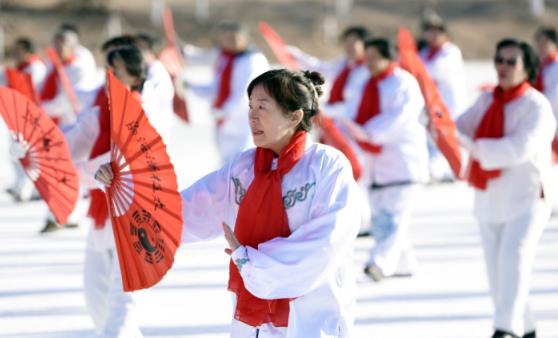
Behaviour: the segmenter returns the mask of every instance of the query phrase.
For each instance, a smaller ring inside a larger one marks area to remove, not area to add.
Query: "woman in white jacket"
[[[235,294],[234,318],[231,327],[231,337],[286,337],[295,338],[350,337],[353,324],[355,283],[351,271],[352,252],[359,225],[356,185],[349,162],[339,151],[324,145],[313,143],[307,133],[311,126],[311,119],[318,111],[318,98],[324,78],[316,72],[295,72],[282,69],[265,72],[253,80],[248,87],[250,128],[256,148],[239,153],[227,166],[206,176],[182,192],[184,221],[183,242],[207,240],[224,235],[230,245],[225,251],[231,255],[229,290]],[[96,178],[108,185],[111,180],[110,166],[103,165]]]
[[[528,44],[512,39],[504,39],[497,44],[494,62],[498,77],[498,85],[493,93],[483,93],[473,106],[462,115],[457,122],[461,142],[470,152],[471,160],[466,177],[475,190],[475,215],[480,227],[491,293],[495,309],[493,338],[535,337],[535,325],[528,303],[529,281],[537,245],[549,217],[552,198],[551,169],[551,142],[557,126],[548,100],[539,92],[531,87],[529,82],[535,79],[537,64],[536,56]]]
[[[110,161],[110,117],[108,98],[103,85],[96,90],[94,108],[81,113],[76,123],[65,134],[80,175],[82,188],[90,190],[90,206],[87,214],[93,222],[87,237],[86,254],[84,272],[84,287],[87,309],[93,320],[96,332],[98,337],[125,338],[137,338],[142,337],[135,315],[135,300],[134,293],[123,291],[121,276],[111,223],[104,194],[93,178],[95,172],[99,165]],[[135,97],[140,100],[150,122],[157,130],[164,140],[168,139],[170,131],[166,124],[159,120],[167,118],[158,107],[159,102],[152,84],[146,80],[146,65],[139,50],[132,46],[121,46],[107,50],[107,63],[119,80],[127,86]],[[77,161],[78,157],[84,160]]]

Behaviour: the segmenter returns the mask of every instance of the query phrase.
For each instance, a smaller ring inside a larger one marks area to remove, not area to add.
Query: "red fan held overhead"
[[[80,110],[79,103],[70,81],[64,69],[64,66],[57,53],[53,48],[47,48],[46,53],[56,72],[56,75],[61,84],[63,89],[69,100],[72,106],[73,110],[76,115]]]
[[[281,64],[290,69],[300,69],[300,65],[290,52],[288,50],[283,40],[277,32],[267,23],[267,22],[263,21],[259,23],[259,28],[262,35],[277,59]]]
[[[361,176],[362,171],[362,167],[358,159],[356,154],[348,141],[342,133],[337,127],[332,119],[320,112],[319,116],[315,120],[316,124],[320,127],[321,133],[321,142],[334,147],[342,152],[348,158],[352,165],[354,178],[357,179]],[[262,21],[259,25],[260,31],[262,35],[279,62],[284,66],[290,69],[299,70],[300,66],[298,62],[288,50],[287,46],[278,33],[266,22]]]
[[[400,66],[415,76],[420,86],[433,129],[433,137],[439,148],[442,153],[448,161],[456,177],[460,177],[461,161],[461,155],[457,139],[455,124],[450,115],[435,84],[428,74],[417,52],[415,41],[410,32],[404,28],[400,28],[397,39]]]
[[[148,121],[140,103],[114,76],[111,72],[107,71],[111,120],[111,163],[114,175],[113,183],[106,191],[125,292],[132,291],[150,287],[158,283],[173,264],[175,253],[180,243],[183,223],[182,218],[182,201],[177,189],[177,179],[164,144],[160,136]]]
[[[174,26],[173,17],[171,9],[167,7],[163,12],[163,23],[166,40],[166,47],[160,52],[159,59],[163,64],[171,76],[172,79],[176,84],[175,79],[181,75],[185,65],[178,46],[177,35]],[[181,96],[181,90],[177,89],[175,84],[175,94],[173,98],[173,110],[177,116],[181,118],[183,121],[188,122],[189,120],[187,105],[183,93]]]
[[[77,201],[79,184],[76,170],[72,163],[69,150],[63,135],[50,118],[36,105],[21,93],[11,89],[0,87],[0,113],[7,125],[11,133],[13,141],[18,143],[20,162],[27,175],[33,182],[41,197],[47,204],[54,215],[58,223],[65,224]]]

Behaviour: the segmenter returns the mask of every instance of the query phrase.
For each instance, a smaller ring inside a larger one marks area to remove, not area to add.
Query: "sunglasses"
[[[517,59],[506,59],[500,56],[496,56],[494,59],[494,63],[497,64],[505,64],[509,66],[515,66],[517,63]]]

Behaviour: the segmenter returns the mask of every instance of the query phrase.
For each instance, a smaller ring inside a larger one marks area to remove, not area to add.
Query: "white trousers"
[[[422,187],[416,183],[407,185],[395,186],[372,190],[371,194],[372,226],[372,233],[375,240],[375,244],[370,253],[368,264],[374,264],[379,268],[384,276],[388,277],[398,273],[413,273],[417,264],[415,256],[409,240],[408,232],[408,228],[416,199]]]
[[[511,332],[521,337],[526,333],[534,331],[535,327],[534,319],[528,304],[528,296],[530,285],[530,278],[537,246],[550,215],[550,207],[541,199],[536,204],[532,210],[509,222],[492,224],[488,223],[480,224],[480,229],[491,295],[495,309],[494,328]]]
[[[108,250],[95,250],[88,248],[86,251],[84,275],[84,286],[87,309],[93,320],[97,336],[101,338],[139,338],[143,337],[139,329],[135,316],[135,303],[133,293],[127,292],[123,292],[123,288],[117,254],[114,249]]]

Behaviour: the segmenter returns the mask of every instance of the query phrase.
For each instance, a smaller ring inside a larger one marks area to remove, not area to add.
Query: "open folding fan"
[[[77,201],[79,184],[76,170],[72,163],[69,150],[63,135],[50,118],[33,102],[22,94],[12,89],[0,87],[0,114],[5,121],[11,133],[14,142],[19,143],[19,148],[25,152],[20,160],[22,166],[27,175],[33,182],[41,197],[47,204],[54,215],[58,223],[65,224],[69,215],[73,210]]]
[[[263,21],[259,23],[259,28],[262,35],[267,43],[279,62],[289,69],[299,69],[300,65],[290,52],[288,50],[283,40],[279,34],[267,23],[267,22]]]
[[[400,66],[415,76],[420,86],[431,122],[435,131],[433,136],[436,143],[442,153],[448,161],[456,177],[459,177],[461,166],[461,155],[457,140],[456,127],[440,94],[433,80],[431,79],[418,55],[415,41],[410,32],[404,28],[400,28],[397,41]]]
[[[50,61],[55,69],[56,73],[64,91],[68,98],[72,106],[74,113],[78,113],[80,109],[78,100],[74,91],[71,83],[64,69],[64,66],[57,53],[53,48],[47,48],[46,53]]]
[[[182,230],[182,201],[177,189],[177,180],[165,146],[160,136],[148,121],[140,103],[132,95],[114,76],[111,72],[107,71],[111,120],[111,161],[114,177],[112,184],[107,190],[107,195],[115,239],[122,275],[124,291],[132,291],[150,287],[159,282],[172,265],[175,253],[180,243]]]
[[[32,82],[31,75],[13,68],[7,68],[5,72],[8,87],[15,90],[19,92],[34,102],[34,103],[39,104],[40,102],[39,98],[35,90]]]
[[[166,47],[160,52],[159,59],[163,64],[171,76],[173,83],[176,78],[180,76],[184,68],[184,62],[179,49],[175,30],[171,8],[166,8],[163,12],[163,23],[166,40]],[[186,122],[190,121],[189,120],[187,105],[183,96],[178,95],[175,87],[175,94],[173,98],[173,110],[177,116]]]

